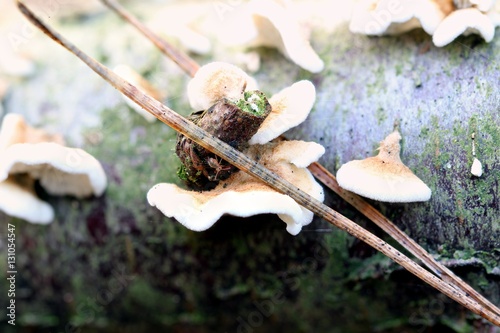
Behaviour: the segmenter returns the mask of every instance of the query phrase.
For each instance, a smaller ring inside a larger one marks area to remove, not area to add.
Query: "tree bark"
[[[176,133],[161,123],[150,124],[129,109],[114,90],[49,39],[37,34],[22,49],[36,55],[37,71],[31,77],[13,83],[3,103],[6,112],[23,113],[31,124],[62,133],[72,146],[81,146],[102,161],[110,183],[104,196],[81,201],[67,197],[51,197],[38,188],[38,194],[56,208],[56,220],[48,226],[33,225],[0,214],[0,248],[4,254],[6,223],[16,224],[17,297],[17,328],[81,329],[89,332],[150,331],[167,326],[172,332],[282,332],[432,332],[499,332],[365,245],[317,218],[296,237],[286,234],[285,225],[275,216],[265,215],[244,219],[226,216],[211,229],[201,233],[192,232],[150,207],[145,198],[147,190],[160,181],[182,183],[175,174],[180,163],[174,153]],[[327,66],[318,74],[305,73],[275,50],[259,49],[262,66],[254,76],[268,97],[300,79],[310,79],[317,88],[317,101],[307,121],[286,134],[291,138],[315,141],[325,146],[326,153],[320,162],[334,173],[344,162],[374,155],[379,142],[392,131],[395,121],[401,125],[403,162],[433,190],[430,202],[405,204],[372,203],[401,228],[498,306],[500,302],[500,218],[499,195],[500,163],[500,74],[499,70],[500,38],[488,44],[474,36],[462,37],[445,48],[434,48],[430,37],[418,30],[396,37],[372,38],[351,34],[344,23],[332,31],[315,29],[311,41]],[[166,104],[187,116],[190,112],[185,91],[188,77],[130,29],[108,13],[91,20],[65,20],[59,30],[92,55],[110,66],[125,62],[140,71],[157,87],[168,92]],[[335,195],[327,191],[326,204],[383,237],[382,232]],[[195,58],[201,63],[222,59],[237,62],[236,53],[215,42],[212,55]],[[471,175],[473,132],[475,136],[475,153],[485,169],[481,178]],[[144,3],[134,10],[151,14],[158,5]],[[6,278],[0,278],[0,290],[3,295],[8,288]],[[6,260],[1,259],[0,272],[6,272]],[[1,296],[0,307],[5,309],[7,297]],[[2,332],[15,332],[7,323]]]

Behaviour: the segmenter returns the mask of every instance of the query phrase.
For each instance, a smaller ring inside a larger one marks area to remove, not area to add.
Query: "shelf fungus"
[[[460,35],[478,34],[487,42],[491,42],[494,36],[495,30],[495,26],[500,25],[500,22],[496,22],[492,19],[494,14],[492,10],[491,15],[487,15],[491,8],[483,6],[484,11],[480,10],[477,6],[471,4],[471,7],[456,10],[446,17],[440,24],[433,35],[433,41],[435,45],[439,47],[444,46],[450,43]],[[490,1],[490,2],[493,6],[494,2]]]
[[[113,71],[145,93],[159,101],[161,101],[164,97],[161,92],[160,92],[155,88],[143,77],[129,66],[121,64],[115,67]],[[122,96],[127,105],[139,114],[145,119],[149,122],[154,122],[157,118],[150,113],[146,111],[139,106],[134,102],[124,95]]]
[[[317,73],[323,70],[324,66],[323,62],[313,49],[305,35],[297,19],[292,15],[287,7],[288,4],[282,1],[256,0],[252,0],[249,4],[256,30],[256,36],[252,43],[254,45],[274,47],[299,66],[313,73]]]
[[[25,219],[30,222],[43,224],[50,223],[54,216],[52,208],[38,199],[34,193],[34,184],[37,180],[49,195],[69,195],[81,198],[93,195],[99,196],[104,192],[107,182],[106,176],[99,162],[93,157],[81,149],[64,147],[61,136],[47,134],[41,130],[32,128],[26,124],[20,115],[9,114],[4,117],[0,134],[0,181],[1,191],[9,191],[16,195],[16,204],[7,204],[10,208],[2,210],[10,215]],[[31,209],[28,213],[22,210],[29,205]],[[6,202],[1,202],[0,207],[4,206]]]
[[[225,98],[236,101],[241,99],[245,90],[256,90],[258,87],[256,81],[242,70],[234,65],[222,62],[213,62],[199,68],[194,77],[188,84],[187,91],[190,104],[193,109],[198,110],[206,110],[223,98]]]
[[[355,160],[347,163],[341,166],[336,175],[338,183],[342,188],[368,198],[375,200],[387,202],[411,202],[426,201],[430,199],[431,195],[431,189],[421,180],[406,166],[402,162],[400,158],[400,144],[401,136],[397,130],[385,138],[380,144],[379,152],[377,156],[367,158],[363,160]]]
[[[361,0],[354,7],[349,27],[352,33],[356,33],[376,36],[385,35],[391,35],[400,34],[421,27],[429,34],[433,34],[439,24],[452,9],[452,5],[443,0],[423,0],[419,1],[409,0],[398,1],[386,0]]]
[[[196,75],[189,86],[198,86],[200,91],[221,98],[205,111],[199,111],[192,114],[190,119],[209,132],[247,155],[296,185],[319,200],[323,200],[323,190],[305,167],[318,160],[325,151],[321,145],[312,142],[294,141],[283,141],[276,138],[289,128],[297,125],[307,117],[315,100],[314,86],[309,81],[301,81],[283,90],[268,100],[263,93],[257,90],[242,91],[238,100],[230,98],[232,89],[218,80]],[[147,194],[148,202],[168,217],[172,217],[191,230],[200,231],[208,229],[223,215],[227,214],[244,217],[265,213],[276,213],[287,225],[287,231],[294,235],[298,234],[303,226],[311,222],[313,214],[299,205],[289,197],[274,190],[265,184],[243,172],[239,172],[230,164],[195,144],[183,136],[179,134],[176,151],[183,164],[178,174],[193,190],[185,190],[173,184],[160,183],[154,186]],[[227,72],[237,73],[241,79],[231,76],[229,82],[241,82],[235,88],[238,93],[248,75],[233,68]],[[220,76],[220,72],[214,72],[214,76]],[[299,99],[301,103],[293,105]],[[204,67],[199,70],[203,74]],[[195,82],[202,78],[202,82]],[[203,96],[196,96],[198,100]]]
[[[235,10],[221,10],[219,14],[227,24],[221,25],[219,20],[214,29],[217,35],[223,43],[233,46],[266,47],[275,48],[290,60],[302,68],[315,74],[323,70],[324,63],[312,47],[309,40],[310,29],[300,22],[290,1],[276,0],[252,0]]]
[[[150,21],[148,25],[155,31],[161,35],[175,38],[182,46],[191,52],[199,54],[206,54],[210,52],[212,48],[210,40],[202,34],[203,29],[200,25],[203,19],[212,8],[197,3],[183,2],[178,5],[174,4],[169,4],[159,10]]]
[[[355,33],[377,36],[399,34],[420,27],[433,37],[433,43],[439,47],[447,45],[460,35],[467,35],[472,33],[479,34],[487,43],[493,39],[495,27],[500,25],[500,16],[499,9],[494,0],[424,0],[420,1],[408,0],[403,1],[381,0],[361,0],[354,9],[350,24],[350,30]]]

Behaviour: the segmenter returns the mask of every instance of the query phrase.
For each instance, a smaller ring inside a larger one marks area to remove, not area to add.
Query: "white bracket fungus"
[[[384,35],[400,34],[419,27],[422,27],[427,33],[432,34],[447,14],[447,10],[438,1],[426,0],[419,1],[411,0],[393,1],[395,0],[362,0],[354,7],[349,29],[354,33],[379,36]]]
[[[363,160],[357,160],[351,161],[341,166],[336,175],[338,183],[342,188],[368,198],[380,201],[391,202],[407,202],[426,201],[430,199],[431,195],[431,191],[429,187],[416,176],[413,173],[410,169],[403,164],[400,158],[400,144],[401,136],[397,130],[384,139],[380,144],[379,153],[377,156],[367,158]]]
[[[26,174],[39,181],[48,193],[54,195],[70,195],[80,198],[87,197],[93,195],[99,196],[103,193],[106,187],[107,181],[104,171],[98,161],[92,156],[83,150],[76,148],[68,148],[56,143],[48,142],[41,142],[39,143],[21,143],[12,145],[0,152],[0,181],[6,180],[11,174]]]
[[[276,138],[289,129],[298,125],[306,119],[313,106],[316,96],[315,87],[310,81],[304,80],[295,83],[291,86],[284,89],[270,98],[269,101],[272,107],[272,111],[261,126],[257,133],[249,141],[250,144],[262,144]]]
[[[99,196],[104,192],[107,182],[106,176],[99,162],[93,157],[81,149],[64,147],[60,136],[49,134],[41,130],[28,126],[20,115],[8,114],[4,118],[0,132],[0,193],[12,193],[12,196],[0,196],[0,209],[10,215],[22,218],[33,223],[48,223],[52,221],[54,214],[52,208],[38,199],[34,194],[33,184],[37,179],[47,192],[54,195],[72,195],[78,198],[94,195]],[[17,181],[20,177],[25,179],[21,182]]]
[[[4,181],[0,182],[0,210],[11,216],[18,218],[37,224],[49,224],[54,218],[54,212],[52,207],[47,203],[37,198],[33,192],[21,186],[12,180],[9,179]]]
[[[249,9],[252,14],[256,30],[256,36],[252,43],[254,45],[274,47],[281,51],[288,58],[301,67],[313,73],[317,73],[323,70],[324,66],[323,62],[312,48],[297,20],[286,7],[284,3],[278,3],[277,1],[261,0],[254,0],[249,3]]]
[[[18,143],[56,142],[60,144],[64,144],[64,140],[60,135],[47,133],[43,130],[34,128],[25,123],[23,116],[16,114],[6,114],[3,120],[0,129],[0,152],[12,145]]]
[[[160,10],[150,22],[149,26],[162,35],[170,36],[176,39],[189,51],[199,54],[207,54],[212,48],[210,40],[199,32],[200,28],[196,26],[202,16],[206,14],[209,8],[205,6],[201,6],[198,4],[184,3],[179,5],[169,5],[164,9]]]
[[[243,217],[267,213],[276,213],[287,225],[287,231],[294,236],[299,233],[304,225],[308,224],[312,221],[313,213],[302,207],[289,197],[274,190],[267,185],[242,171],[231,175],[227,180],[220,182],[217,187],[209,191],[200,192],[184,190],[172,184],[163,183],[155,185],[148,193],[147,198],[150,205],[155,206],[167,216],[174,218],[190,230],[201,231],[208,229],[222,216],[226,214]],[[305,167],[314,162],[324,153],[324,148],[316,143],[297,141],[286,141],[282,142],[272,142],[265,145],[254,145],[245,151],[246,155],[256,160],[319,200],[324,198],[323,190]],[[297,162],[298,166],[292,162]]]
[[[200,68],[195,75],[190,81],[187,88],[188,96],[191,107],[195,110],[206,110],[222,98],[226,98],[232,101],[239,101],[242,97],[245,90],[257,90],[257,84],[255,80],[238,67],[224,62],[212,62]]]
[[[216,32],[217,36],[222,42],[231,46],[243,46],[257,47],[261,46],[275,48],[280,51],[283,55],[299,66],[313,73],[317,73],[324,69],[324,63],[313,49],[309,41],[309,32],[299,20],[290,1],[268,0],[252,0],[236,9],[231,9],[229,14],[220,16],[213,28]],[[224,16],[224,24],[220,24],[221,17]]]
[[[350,24],[350,30],[355,33],[370,35],[384,35],[399,34],[421,26],[428,34],[432,35],[434,44],[439,47],[445,46],[462,34],[466,35],[473,33],[479,34],[487,43],[493,39],[495,27],[500,25],[500,14],[494,0],[405,0],[401,1],[385,0],[362,0],[355,6]]]
[[[436,30],[433,36],[433,41],[436,46],[440,47],[448,44],[462,34],[467,35],[473,33],[481,35],[486,42],[490,42],[494,38],[495,26],[490,18],[479,10],[475,8],[468,8],[466,9],[461,9],[453,12],[443,20]]]

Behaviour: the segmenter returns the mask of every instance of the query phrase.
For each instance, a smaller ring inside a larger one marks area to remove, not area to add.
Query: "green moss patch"
[[[244,98],[235,103],[242,111],[257,115],[258,116],[264,115],[266,112],[267,99],[264,93],[255,89],[254,91],[248,91],[244,92]]]

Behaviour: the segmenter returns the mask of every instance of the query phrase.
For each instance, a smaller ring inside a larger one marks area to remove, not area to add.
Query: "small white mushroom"
[[[20,143],[12,145],[0,152],[0,181],[6,180],[11,174],[27,174],[33,178],[39,180],[41,184],[49,194],[58,195],[72,195],[76,197],[81,198],[93,195],[100,196],[104,191],[107,184],[106,176],[99,162],[92,156],[83,150],[76,148],[68,148],[56,143],[46,142],[39,143]]]
[[[163,183],[155,185],[147,194],[149,204],[156,207],[165,215],[174,218],[190,230],[201,231],[208,229],[222,216],[226,214],[243,217],[267,213],[276,213],[287,225],[287,231],[294,236],[299,233],[304,225],[308,224],[312,221],[313,213],[302,207],[289,197],[274,190],[248,174],[241,172],[232,174],[230,178],[222,182],[213,190],[201,192],[183,190],[175,185]],[[319,158],[324,152],[324,148],[318,144],[298,141],[285,141],[252,146],[245,151],[246,155],[257,160],[268,168],[291,182],[317,199],[322,201],[324,197],[323,190],[305,167]]]
[[[452,6],[444,6],[443,1],[424,0],[420,1],[406,0],[401,1],[385,0],[362,0],[354,7],[349,29],[354,33],[379,36],[386,35],[400,34],[419,27],[422,27],[427,33],[432,34],[443,19],[451,10]]]
[[[487,12],[492,9],[494,5],[496,0],[453,0],[454,6],[455,4],[456,9],[462,9],[469,8],[473,7],[476,8],[482,12]]]
[[[309,114],[313,106],[316,96],[314,85],[309,81],[304,80],[293,84],[293,85],[284,89],[270,98],[269,101],[272,107],[272,111],[263,123],[256,134],[249,141],[250,144],[262,144],[276,138],[289,129],[296,126],[304,121]]]
[[[249,52],[242,52],[238,53],[235,57],[235,62],[248,71],[252,73],[254,73],[258,71],[261,65],[261,61],[259,53],[255,51],[251,51]]]
[[[222,98],[226,98],[232,101],[237,101],[241,99],[245,90],[257,90],[257,84],[254,79],[249,76],[241,69],[233,65],[222,62],[214,62],[203,66],[197,71],[194,77],[188,84],[188,97],[192,108],[196,110],[206,110]]]
[[[224,9],[220,10],[216,9],[218,16],[211,28],[215,31],[217,38],[225,44],[232,46],[269,47],[278,49],[283,55],[299,66],[313,73],[320,72],[324,67],[324,63],[312,48],[309,39],[310,32],[308,27],[299,20],[296,14],[296,5],[289,1],[271,0],[253,0],[239,6],[231,6],[223,5]]]
[[[486,42],[490,42],[494,36],[495,24],[487,15],[475,8],[469,8],[465,9],[461,9],[453,12],[442,21],[436,30],[433,35],[433,41],[436,46],[441,47],[450,43],[461,34],[467,35],[473,33],[481,35]]]
[[[26,124],[22,116],[13,114],[9,114],[4,117],[0,131],[0,210],[10,215],[21,218],[33,223],[45,224],[51,222],[54,216],[53,208],[41,201],[34,194],[34,181],[38,180],[48,193],[58,195],[72,195],[79,198],[91,195],[101,195],[106,187],[107,179],[99,162],[89,154],[80,149],[63,147],[60,135],[51,135],[42,130],[33,128]]]
[[[121,64],[117,66],[113,69],[115,73],[138,88],[138,89],[159,101],[161,101],[164,97],[162,93],[155,88],[143,77],[129,66]],[[142,108],[130,99],[124,95],[122,95],[126,103],[130,107],[143,117],[149,122],[154,122],[157,118],[153,115]]]
[[[35,224],[49,224],[54,218],[54,212],[52,207],[45,202],[37,198],[33,192],[21,186],[12,180],[8,179],[0,182],[0,211],[2,211],[10,216],[22,219]]]
[[[7,43],[9,39],[5,38],[5,40],[0,42],[0,48],[3,52],[0,52],[0,74],[4,74],[9,76],[20,77],[26,77],[34,73],[35,69],[35,65],[32,60],[28,57],[24,55],[19,52],[14,51],[13,47]]]
[[[426,201],[430,199],[431,195],[431,191],[429,187],[416,176],[413,173],[410,169],[403,164],[400,158],[400,146],[399,142],[401,139],[399,132],[395,131],[384,139],[380,144],[379,155],[362,160],[355,160],[347,163],[341,166],[336,175],[338,183],[342,188],[368,198],[380,201],[391,202],[405,202]]]
[[[211,8],[199,3],[184,3],[178,5],[172,4],[166,5],[164,9],[160,9],[155,15],[148,25],[155,31],[162,35],[170,36],[174,38],[187,49],[192,52],[199,54],[206,54],[211,51],[212,46],[210,40],[201,33],[201,28],[196,25],[202,20],[202,16],[206,15]]]
[[[60,144],[64,144],[64,140],[60,135],[47,133],[46,131],[29,126],[21,115],[8,113],[10,114],[5,115],[0,128],[0,152],[13,144],[20,143],[55,142]]]
[[[317,73],[323,70],[324,66],[323,62],[312,48],[300,25],[295,17],[287,8],[285,3],[276,1],[262,0],[254,0],[249,3],[249,9],[252,14],[257,33],[256,37],[252,43],[254,45],[274,47],[281,51],[288,58],[301,67],[313,73]]]
[[[470,170],[471,174],[477,177],[481,177],[483,172],[483,169],[482,164],[478,159],[474,157],[473,163]]]

